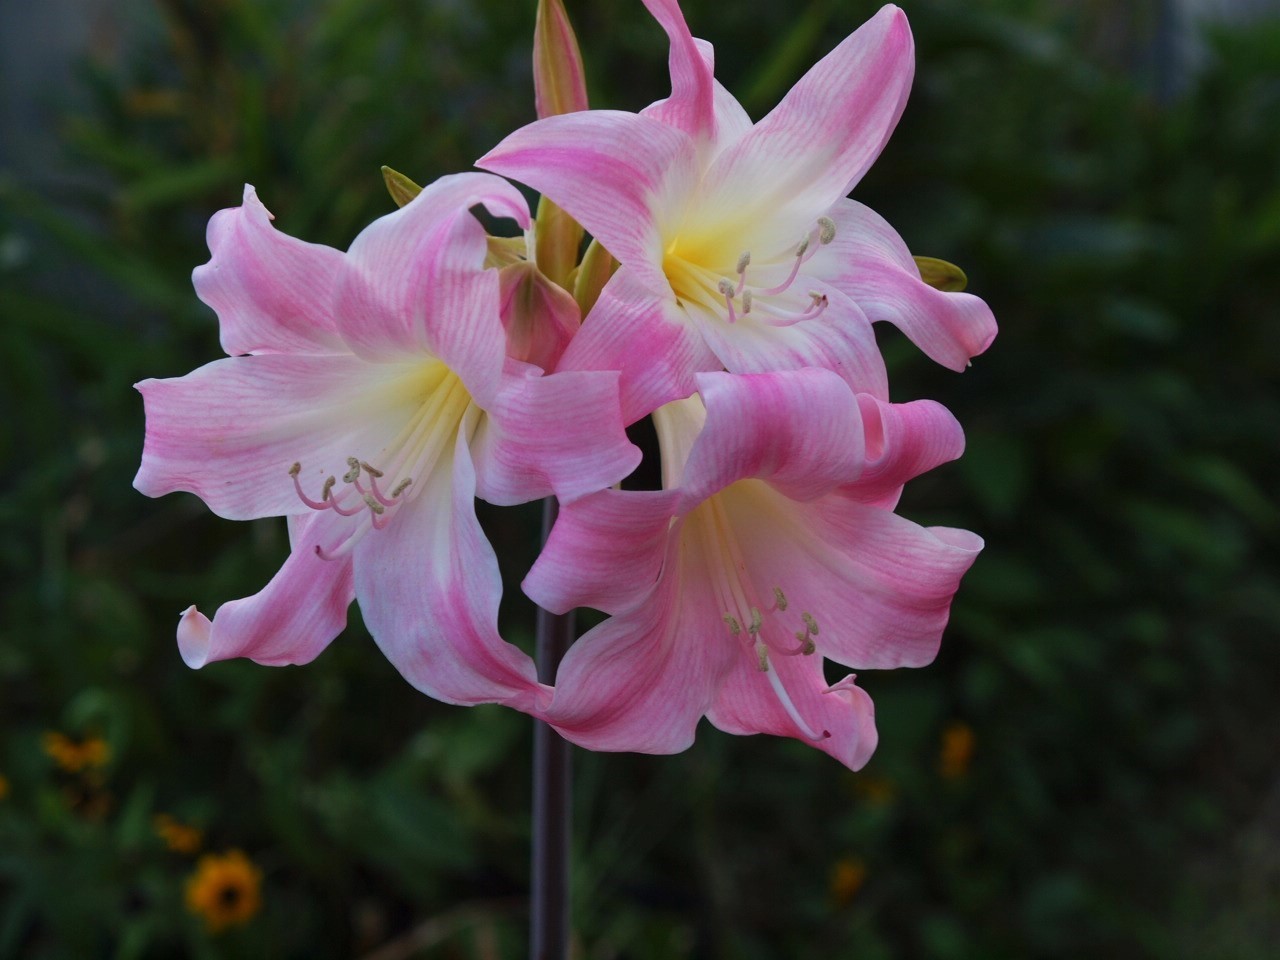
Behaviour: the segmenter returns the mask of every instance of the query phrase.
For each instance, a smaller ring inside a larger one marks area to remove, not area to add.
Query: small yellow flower
[[[955,780],[964,777],[968,772],[976,747],[976,739],[973,729],[966,724],[958,721],[949,724],[943,732],[939,756],[939,773],[944,779]]]
[[[231,850],[222,855],[206,854],[199,859],[195,870],[187,879],[185,897],[187,910],[203,918],[210,933],[217,933],[228,927],[246,924],[261,909],[261,872],[240,850]]]
[[[41,741],[43,750],[60,768],[69,773],[77,773],[84,770],[104,767],[110,760],[111,752],[109,744],[101,737],[91,736],[78,743],[60,732],[48,730],[43,736]]]
[[[10,781],[4,776],[0,774],[0,801],[6,798],[10,792]]]
[[[159,813],[152,818],[153,831],[164,841],[169,850],[182,854],[194,854],[200,847],[204,836],[199,828],[181,823],[167,813]]]
[[[833,864],[829,880],[829,890],[832,900],[838,905],[846,905],[852,901],[864,884],[868,872],[865,864],[860,858],[846,857]]]

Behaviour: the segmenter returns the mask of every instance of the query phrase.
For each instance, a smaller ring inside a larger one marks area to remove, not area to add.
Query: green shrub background
[[[908,487],[904,514],[980,531],[988,546],[961,589],[939,659],[926,670],[861,675],[878,706],[881,748],[859,775],[795,742],[727,737],[704,725],[695,748],[675,758],[576,753],[575,922],[582,958],[1208,958],[1262,960],[1280,944],[1280,592],[1276,482],[1280,439],[1280,20],[1211,32],[1205,68],[1183,76],[1161,60],[1156,3],[905,2],[917,39],[918,76],[903,124],[855,195],[889,217],[916,252],[959,262],[1002,323],[999,339],[963,376],[933,366],[892,330],[882,331],[896,400],[930,396],[950,406],[968,430],[967,456]],[[313,665],[281,670],[234,662],[188,672],[172,639],[178,611],[255,593],[287,550],[281,522],[225,523],[185,493],[150,502],[130,489],[144,433],[137,379],[180,375],[219,356],[215,319],[189,287],[208,217],[253,183],[285,232],[341,247],[391,205],[378,170],[385,163],[424,183],[469,163],[533,114],[529,61],[533,1],[158,0],[115,58],[85,57],[74,98],[57,115],[63,149],[51,169],[20,180],[0,170],[1,521],[0,776],[0,958],[512,958],[525,955],[530,723],[515,712],[444,707],[414,693],[380,656],[358,621]],[[693,32],[716,42],[719,76],[758,119],[811,63],[874,11],[874,3],[816,0],[798,5],[685,0]],[[667,93],[664,38],[637,0],[571,1],[596,105],[635,110]],[[160,811],[203,827],[207,849],[243,848],[265,873],[263,911],[245,928],[211,937],[181,903],[192,859],[166,850],[150,825]],[[515,586],[532,558],[537,509],[483,511],[508,576],[505,635],[528,645],[532,611]],[[104,736],[113,754],[99,781],[58,771],[40,747],[47,730]],[[957,724],[973,731],[972,761],[946,771],[940,744]]]

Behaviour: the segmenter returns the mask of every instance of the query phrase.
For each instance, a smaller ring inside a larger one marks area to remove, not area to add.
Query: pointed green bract
[[[598,241],[593,239],[589,245],[574,279],[573,294],[577,301],[584,319],[594,305],[604,287],[618,265],[612,256]]]
[[[537,114],[539,118],[589,109],[582,58],[577,40],[561,0],[539,0],[534,37],[534,58],[533,65]]]
[[[403,174],[385,165],[381,169],[386,186],[392,198],[396,203],[398,207],[403,207],[421,192],[422,187]]]
[[[576,266],[584,229],[565,211],[544,196],[539,201],[535,224],[535,256],[539,269],[554,283],[568,290],[570,274]]]
[[[961,268],[947,261],[930,257],[914,256],[914,260],[920,272],[922,280],[931,287],[944,292],[961,292],[967,287],[967,276]]]

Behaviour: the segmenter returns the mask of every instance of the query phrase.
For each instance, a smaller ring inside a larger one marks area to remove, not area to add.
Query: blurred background
[[[989,544],[960,591],[939,661],[925,670],[861,675],[878,708],[881,748],[857,775],[800,743],[702,732],[694,749],[672,758],[576,753],[575,922],[580,958],[1216,958],[1280,957],[1280,512],[1274,495],[1280,452],[1280,28],[1276,3],[1179,0],[907,0],[920,66],[900,129],[855,195],[887,216],[916,252],[961,263],[1002,324],[997,343],[962,376],[934,366],[891,329],[881,330],[896,400],[932,396],[954,409],[970,437],[966,457],[910,485],[901,510],[913,520],[974,528]],[[311,666],[280,670],[235,661],[188,672],[172,639],[178,611],[255,593],[287,550],[281,522],[225,523],[185,493],[150,502],[131,489],[144,433],[137,379],[180,375],[219,355],[215,318],[190,290],[208,217],[254,183],[286,233],[344,248],[364,224],[393,208],[378,171],[386,163],[422,183],[459,170],[533,115],[530,58],[534,0],[55,0],[0,5],[0,302],[3,618],[0,636],[0,958],[522,958],[526,947],[530,721],[510,711],[443,707],[413,692],[376,651],[353,608],[351,629]],[[719,76],[758,119],[815,60],[876,10],[874,1],[684,2],[693,32],[717,44]],[[665,38],[637,0],[567,0],[587,59],[593,105],[635,110],[667,94]],[[509,579],[505,635],[527,646],[532,609],[514,587],[532,559],[537,508],[483,512]]]

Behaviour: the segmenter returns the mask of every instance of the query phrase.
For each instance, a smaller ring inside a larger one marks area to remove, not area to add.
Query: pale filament
[[[782,707],[804,736],[815,743],[831,736],[828,731],[815,732],[799,713],[776,670],[770,664],[770,655],[792,656],[813,654],[817,648],[812,638],[818,634],[818,625],[810,613],[800,614],[804,629],[795,633],[796,646],[778,642],[777,622],[770,614],[785,612],[790,604],[780,586],[773,587],[773,601],[767,605],[761,603],[749,576],[741,548],[724,507],[718,495],[710,498],[700,508],[704,548],[718,599],[725,612],[723,618],[731,636],[744,642],[746,652],[755,658],[759,670],[767,674],[770,686]]]
[[[347,470],[341,478],[342,486],[335,495],[338,479],[332,475],[326,478],[319,499],[314,499],[303,490],[300,480],[301,463],[294,463],[289,471],[300,501],[313,510],[332,510],[342,517],[367,516],[368,523],[357,522],[342,541],[328,549],[316,545],[316,552],[322,559],[331,560],[347,555],[370,530],[382,530],[388,525],[395,510],[407,499],[403,494],[415,482],[412,476],[403,476],[387,494],[379,483],[380,478],[411,472],[419,478],[428,475],[455,440],[458,419],[439,416],[447,407],[469,399],[460,380],[455,377],[448,383],[438,382],[424,402],[420,404],[394,439],[385,448],[393,452],[384,470],[354,456],[347,458]]]
[[[754,289],[748,286],[747,271],[751,263],[751,253],[747,251],[741,254],[736,263],[737,281],[722,279],[717,285],[717,290],[724,298],[730,324],[736,323],[738,318],[755,312],[769,317],[764,322],[777,326],[787,326],[817,317],[826,309],[829,299],[818,291],[810,291],[811,304],[807,309],[799,311],[780,308],[761,299],[775,296],[789,290],[798,277],[802,266],[815,256],[820,248],[832,242],[836,233],[835,222],[826,217],[821,217],[809,233],[796,247],[790,272],[783,281],[768,288]]]

